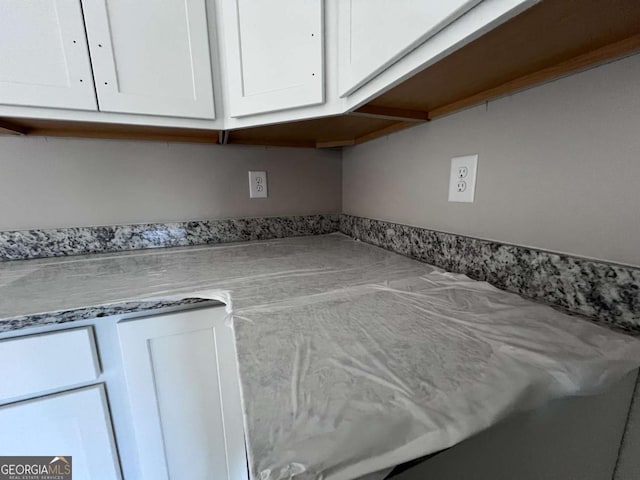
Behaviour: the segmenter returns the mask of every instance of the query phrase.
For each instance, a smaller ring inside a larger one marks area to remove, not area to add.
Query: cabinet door
[[[450,0],[446,1],[398,0],[391,2],[384,0],[340,0],[339,5],[339,88],[341,96],[349,95],[410,51],[415,48],[477,4],[482,0]]]
[[[214,119],[213,91],[206,7],[206,0],[82,0],[83,5],[100,111]]]
[[[94,87],[84,27],[80,0],[1,0],[0,5],[0,104],[93,110],[97,109]]]
[[[224,47],[230,111],[231,117],[237,117],[319,104],[324,102],[323,17],[323,0],[222,0]]]
[[[34,397],[52,390],[70,389],[79,384],[97,381],[100,374],[99,362],[92,327],[81,327],[62,331],[18,337],[0,340],[0,365],[15,365],[15,368],[1,368],[0,373],[0,403],[8,403],[22,397]]]
[[[153,480],[191,478],[218,480],[240,480],[248,478],[244,441],[244,434],[233,330],[225,321],[226,315],[224,307],[206,309],[122,322],[118,327],[129,400],[138,450],[138,457],[143,479]]]
[[[109,480],[121,478],[105,395],[102,386],[98,385],[0,407],[0,451],[3,456],[51,456],[52,460],[56,456],[72,457],[72,475],[75,480]]]

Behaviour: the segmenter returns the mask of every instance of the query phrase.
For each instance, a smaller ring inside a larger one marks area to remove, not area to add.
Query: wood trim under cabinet
[[[403,121],[394,124],[390,126],[370,133],[359,137],[355,139],[355,145],[370,141],[410,127],[417,125],[417,122],[410,122]]]
[[[397,120],[407,122],[424,122],[429,120],[429,113],[425,111],[404,109],[400,108],[386,107],[367,104],[351,112],[350,115],[357,116],[361,116],[369,118],[379,118],[391,120]]]
[[[16,126],[8,122],[0,121],[0,135],[25,135],[28,131],[27,129],[22,127]]]
[[[520,77],[446,105],[432,109],[429,113],[429,119],[449,114],[462,109],[493,99],[548,81],[582,70],[635,53],[640,49],[640,33],[623,40],[613,43],[543,69]]]
[[[0,134],[3,129],[11,130],[11,134],[17,135],[59,137],[109,139],[173,142],[188,142],[218,144],[218,130],[211,130],[150,126],[100,123],[59,120],[29,119],[17,118],[0,119]]]
[[[324,141],[316,142],[316,148],[336,148],[355,145],[355,140],[338,140],[336,141]]]

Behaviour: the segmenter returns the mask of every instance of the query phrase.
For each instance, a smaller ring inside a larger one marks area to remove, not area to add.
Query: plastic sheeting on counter
[[[355,285],[421,274],[437,268],[350,239],[340,234],[192,247],[171,248],[21,261],[0,262],[0,322],[22,316],[152,299],[173,299],[202,294],[238,308],[263,304]]]
[[[234,315],[237,341],[242,347],[239,360],[246,410],[254,477],[264,480],[295,479],[351,479],[447,448],[492,425],[513,411],[532,408],[552,398],[599,393],[640,364],[640,341],[590,323],[457,274],[436,272],[374,285],[364,285],[237,311]]]
[[[158,298],[171,299],[197,296],[225,301],[235,330],[245,414],[245,424],[250,465],[254,478],[262,480],[353,479],[448,447],[493,424],[515,410],[534,407],[554,397],[598,393],[640,364],[640,341],[470,279],[337,235],[267,241],[4,263],[0,269],[0,322],[24,316]]]

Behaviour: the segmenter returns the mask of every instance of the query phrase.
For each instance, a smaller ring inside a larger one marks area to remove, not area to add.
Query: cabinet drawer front
[[[71,462],[72,478],[80,480],[117,480],[121,478],[105,392],[101,384],[89,387],[7,405],[0,407],[0,452],[7,456],[50,456],[53,462],[57,455],[65,455],[65,464]],[[32,477],[28,475],[24,478],[62,478],[55,474]],[[9,476],[3,478],[23,478],[21,475]]]
[[[18,397],[36,394],[96,380],[100,374],[100,370],[95,343],[91,326],[65,331],[0,340],[0,363],[3,367],[0,373],[0,404]]]

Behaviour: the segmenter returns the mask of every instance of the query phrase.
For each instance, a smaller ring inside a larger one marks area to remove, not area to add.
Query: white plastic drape
[[[600,392],[640,364],[640,341],[467,278],[337,235],[282,240],[7,263],[0,268],[0,320],[31,313],[48,312],[154,298],[171,299],[197,296],[225,301],[236,336],[250,464],[254,477],[261,480],[353,479],[448,447],[495,423],[515,410],[534,407],[552,398]]]

